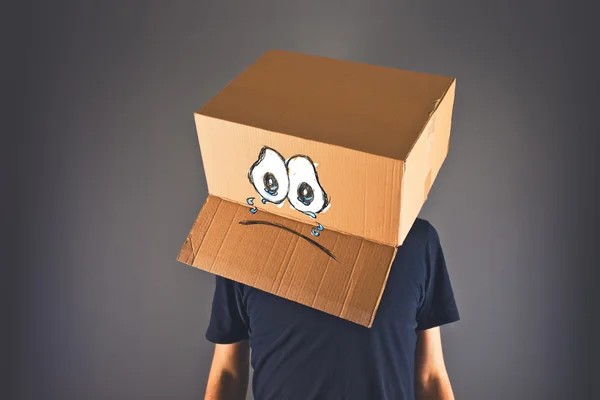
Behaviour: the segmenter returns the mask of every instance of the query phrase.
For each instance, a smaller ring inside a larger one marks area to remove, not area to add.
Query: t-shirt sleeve
[[[439,236],[435,228],[429,223],[428,232],[428,238],[426,254],[426,267],[425,280],[423,287],[422,295],[417,314],[417,330],[424,330],[454,322],[459,320],[459,315],[445,260],[444,254],[441,245]]]
[[[210,320],[205,336],[210,342],[220,344],[228,344],[237,342],[249,338],[248,329],[248,321],[240,290],[240,285],[235,282],[220,276],[216,276],[216,284],[213,299]]]

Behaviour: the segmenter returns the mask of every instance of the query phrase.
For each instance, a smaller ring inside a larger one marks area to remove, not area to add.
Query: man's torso
[[[413,399],[414,355],[416,342],[417,312],[424,295],[424,287],[426,280],[427,236],[428,222],[417,219],[408,237],[399,249],[389,274],[388,280],[372,327],[368,328],[244,285],[239,286],[252,349],[253,389],[256,400],[289,399],[309,400],[314,399]]]

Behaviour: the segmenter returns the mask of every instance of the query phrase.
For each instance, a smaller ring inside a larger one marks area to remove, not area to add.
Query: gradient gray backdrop
[[[20,63],[8,78],[22,112],[12,137],[16,139],[16,188],[12,254],[17,256],[10,286],[15,294],[7,304],[14,323],[6,323],[8,357],[3,357],[10,399],[202,399],[213,348],[204,338],[214,283],[213,276],[175,262],[175,258],[207,193],[192,113],[267,49],[278,48],[457,77],[457,88],[450,153],[421,215],[432,222],[441,235],[462,320],[443,329],[446,362],[458,400],[593,399],[592,389],[597,319],[600,313],[591,302],[594,292],[595,197],[590,189],[599,181],[594,159],[599,145],[596,19],[594,10],[576,2],[542,1],[350,1],[194,2],[154,1],[23,3],[5,37]]]

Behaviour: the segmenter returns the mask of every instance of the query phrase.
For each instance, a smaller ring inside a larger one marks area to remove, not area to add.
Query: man
[[[425,399],[450,400],[454,398],[444,361],[439,326],[459,320],[459,316],[437,231],[428,221],[418,218],[397,253],[372,327],[368,328],[221,277],[217,277],[210,322],[205,337],[216,345],[205,400],[236,400],[245,398],[249,379],[250,346],[252,348],[253,392],[256,400],[400,400]]]

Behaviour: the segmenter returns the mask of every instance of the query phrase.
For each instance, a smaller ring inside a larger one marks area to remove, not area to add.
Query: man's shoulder
[[[405,242],[411,243],[418,246],[432,246],[434,247],[439,246],[440,238],[437,230],[431,222],[425,219],[421,218],[416,218],[405,240]]]
[[[428,220],[418,217],[417,217],[414,222],[409,232],[409,236],[410,235],[424,239],[426,239],[432,234],[437,234],[436,230],[432,224]]]

